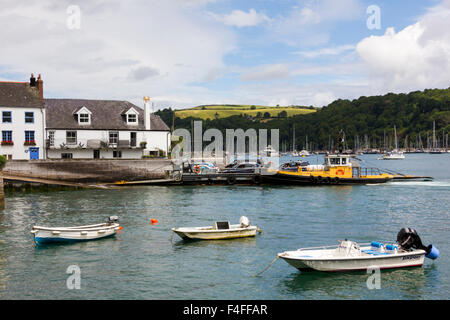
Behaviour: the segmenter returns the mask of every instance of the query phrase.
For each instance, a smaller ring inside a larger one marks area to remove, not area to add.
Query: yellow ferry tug
[[[354,156],[346,154],[326,154],[323,165],[311,165],[306,162],[302,163],[286,164],[282,166],[275,174],[267,174],[261,175],[266,182],[284,184],[359,184],[384,183],[394,179],[394,175],[382,172],[377,168],[365,168],[360,166]]]

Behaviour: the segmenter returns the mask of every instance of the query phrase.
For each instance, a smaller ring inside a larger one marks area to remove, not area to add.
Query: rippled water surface
[[[408,154],[403,161],[381,161],[374,155],[360,156],[366,161],[365,165],[387,168],[406,173],[434,176],[435,180],[430,182],[393,182],[380,185],[295,187],[245,186],[160,187],[147,186],[108,190],[91,190],[51,192],[9,193],[6,197],[6,209],[0,213],[0,299],[448,299],[450,290],[450,225],[449,221],[450,191],[450,155]],[[360,242],[376,240],[395,240],[398,231],[405,226],[416,228],[425,244],[433,243],[440,250],[441,256],[435,261],[426,259],[424,267],[381,272],[381,289],[369,290],[366,285],[369,274],[361,273],[326,274],[317,272],[301,273],[280,259],[259,277],[253,277],[273,260],[278,252],[311,246],[336,244],[338,239],[348,238]],[[98,223],[106,220],[111,215],[118,215],[123,229],[115,238],[65,245],[51,245],[36,247],[30,232],[33,225],[68,226]],[[220,241],[185,242],[172,235],[170,229],[176,226],[203,226],[212,224],[216,220],[227,220],[236,224],[243,214],[264,231],[254,238]],[[66,269],[71,265],[78,265],[81,271],[81,289],[68,290]],[[307,159],[313,164],[322,160],[314,156]],[[160,222],[155,225],[150,224],[152,217]]]

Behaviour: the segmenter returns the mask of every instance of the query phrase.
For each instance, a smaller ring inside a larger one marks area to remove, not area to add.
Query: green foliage
[[[5,167],[7,162],[7,158],[5,156],[1,155],[0,156],[0,171]]]
[[[295,115],[285,118],[277,118],[264,122],[262,110],[257,107],[255,111],[256,119],[252,119],[248,117],[232,116],[212,120],[208,119],[203,121],[203,130],[214,128],[221,130],[225,137],[225,129],[279,129],[280,141],[285,141],[288,149],[292,149],[293,128],[295,124],[295,145],[297,149],[305,148],[307,137],[309,146],[313,145],[313,149],[327,149],[331,140],[335,141],[341,128],[345,132],[347,145],[352,148],[355,142],[355,137],[359,135],[359,142],[363,144],[363,137],[367,134],[371,147],[382,147],[384,143],[384,134],[390,142],[394,140],[394,125],[396,126],[399,143],[399,147],[403,147],[405,138],[414,143],[420,138],[425,147],[427,135],[431,137],[433,128],[433,120],[436,124],[436,133],[442,141],[442,134],[448,134],[450,130],[450,88],[446,89],[430,89],[403,94],[389,93],[383,96],[361,97],[352,101],[339,99],[320,109],[313,109],[319,111],[306,114]],[[192,121],[201,119],[192,117],[184,118],[175,117],[175,128],[182,128],[191,129]],[[166,123],[172,123],[173,110],[165,110],[157,112]]]

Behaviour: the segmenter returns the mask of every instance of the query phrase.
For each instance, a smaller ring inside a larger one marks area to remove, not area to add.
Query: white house
[[[43,83],[40,74],[37,81],[32,74],[29,82],[0,82],[0,137],[1,141],[0,148],[0,155],[4,155],[10,160],[24,160],[45,159],[45,124],[46,114],[44,106],[43,91]]]
[[[159,116],[151,114],[148,103],[148,99],[145,99],[144,110],[129,102],[125,101],[99,100],[67,99],[45,99],[46,117],[47,158],[52,159],[70,158],[77,159],[110,159],[114,158],[131,159],[138,159],[146,155],[167,155],[170,145],[170,129]]]

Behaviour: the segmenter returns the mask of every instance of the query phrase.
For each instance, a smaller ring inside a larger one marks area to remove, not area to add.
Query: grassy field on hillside
[[[201,106],[193,108],[180,110],[176,110],[176,116],[180,118],[194,117],[203,119],[203,120],[215,118],[216,112],[220,118],[224,118],[236,115],[244,114],[255,117],[260,113],[264,116],[264,113],[269,112],[271,117],[277,117],[280,112],[286,111],[288,117],[300,114],[304,114],[317,111],[314,109],[308,109],[307,107],[287,106],[279,106],[275,107],[263,106],[241,105],[209,105],[207,106]]]

